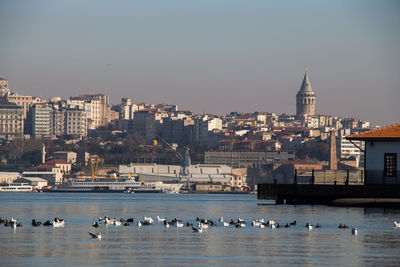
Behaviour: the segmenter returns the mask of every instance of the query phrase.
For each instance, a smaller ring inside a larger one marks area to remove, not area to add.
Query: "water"
[[[18,217],[24,226],[15,230],[0,224],[0,266],[7,266],[101,265],[124,266],[248,266],[329,265],[364,266],[400,266],[400,228],[394,228],[393,221],[400,220],[400,210],[352,208],[341,208],[322,206],[304,206],[274,205],[270,202],[258,200],[252,195],[215,195],[115,194],[3,193],[0,197],[0,218]],[[242,217],[248,221],[248,226],[244,228],[224,227],[212,227],[200,233],[193,233],[190,227],[178,228],[172,227],[166,228],[158,222],[149,227],[136,227],[136,221],[144,216],[156,217],[157,215],[194,222],[197,216],[216,220],[222,215],[226,220]],[[120,218],[135,218],[135,224],[130,226],[102,226],[96,230],[91,227],[92,222],[105,215]],[[292,228],[264,229],[251,227],[249,222],[256,218],[274,219],[282,225],[297,219],[298,225]],[[64,228],[42,227],[32,227],[30,223],[33,218],[42,222],[55,217],[65,218],[67,222]],[[360,229],[357,236],[351,235],[351,229],[337,229],[340,222]],[[322,228],[309,231],[304,227],[306,222],[322,224]],[[96,240],[89,238],[88,232],[102,232],[103,240]],[[259,203],[271,205],[257,205]]]

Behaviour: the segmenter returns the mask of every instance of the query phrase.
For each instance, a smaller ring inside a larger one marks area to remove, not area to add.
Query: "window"
[[[384,176],[387,177],[397,177],[397,154],[395,153],[385,153],[384,156]]]

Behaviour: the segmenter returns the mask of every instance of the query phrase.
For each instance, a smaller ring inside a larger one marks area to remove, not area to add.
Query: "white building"
[[[348,136],[347,139],[353,142],[356,141],[363,141],[365,144],[364,154],[365,153],[364,161],[365,173],[365,184],[400,184],[400,124],[396,124]]]
[[[361,157],[362,157],[364,153],[359,148],[364,149],[364,143],[361,141],[355,141],[357,140],[351,141],[347,140],[345,136],[340,137],[340,158],[345,159],[347,159],[351,157],[355,157],[356,161],[356,165],[359,166]]]
[[[37,137],[51,137],[53,134],[53,110],[51,106],[47,104],[35,104],[31,106],[31,107],[28,113],[27,119],[27,123],[29,126],[29,132],[32,136]]]
[[[243,169],[232,169],[230,166],[224,165],[198,164],[189,166],[189,178],[191,183],[219,183],[236,187],[247,186],[246,181],[247,171],[245,174]],[[181,167],[177,165],[142,164],[134,164],[132,163],[128,165],[119,165],[119,172],[121,176],[138,176],[140,180],[147,181],[163,181],[174,182],[178,181]]]
[[[0,184],[5,183],[11,183],[15,180],[21,177],[21,174],[17,172],[0,172]]]

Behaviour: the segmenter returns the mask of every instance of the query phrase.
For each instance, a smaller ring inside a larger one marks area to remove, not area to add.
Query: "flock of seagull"
[[[237,228],[242,228],[247,226],[246,222],[242,217],[234,220],[225,221],[223,217],[220,217],[217,223],[209,219],[202,219],[197,216],[195,224],[188,222],[185,223],[181,220],[175,218],[169,221],[165,218],[158,216],[154,220],[153,218],[144,216],[142,220],[137,221],[136,225],[139,227],[152,225],[155,221],[160,222],[166,227],[191,227],[194,232],[202,233],[204,229],[215,226],[222,226],[226,227],[233,226]],[[252,220],[251,224],[253,227],[264,228],[289,228],[297,225],[297,220],[290,223],[280,224],[273,220],[255,219],[257,220]],[[92,227],[97,228],[101,226],[99,224],[121,226],[129,226],[134,223],[134,219],[132,218],[118,220],[115,218],[111,219],[107,216],[103,217],[105,218],[99,217],[98,221],[93,222]],[[65,219],[55,218],[52,220],[48,220],[43,223],[32,218],[32,226],[37,227],[42,226],[63,227],[66,223]],[[7,219],[0,219],[0,224],[4,224],[5,227],[10,227],[15,229],[18,227],[22,227],[22,223],[15,218]],[[321,228],[320,224],[313,225],[307,222],[305,226],[310,232],[315,228]],[[94,233],[89,232],[89,236],[94,239],[101,239],[102,235],[100,232]],[[359,230],[355,227],[351,229],[351,235],[357,235]],[[345,224],[339,224],[338,228],[346,229],[351,228]],[[394,221],[394,228],[400,228],[400,222]]]

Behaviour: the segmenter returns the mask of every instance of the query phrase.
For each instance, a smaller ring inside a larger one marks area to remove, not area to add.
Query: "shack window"
[[[385,153],[384,156],[384,173],[385,177],[397,177],[397,154],[395,153]]]

